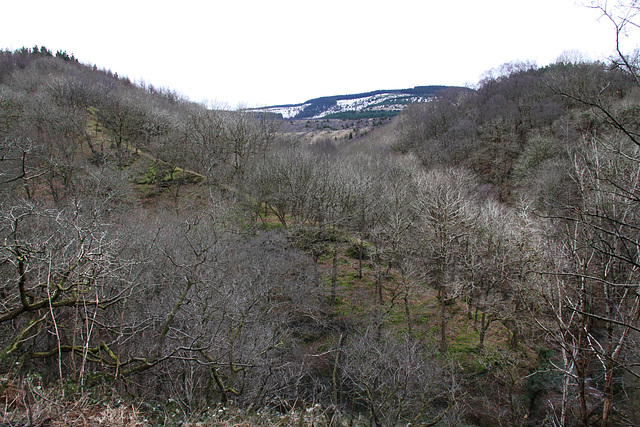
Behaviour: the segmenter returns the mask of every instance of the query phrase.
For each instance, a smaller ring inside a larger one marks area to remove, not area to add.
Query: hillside
[[[567,59],[542,67],[519,63],[506,65],[479,83],[476,89],[442,88],[426,102],[413,102],[393,117],[281,119],[271,112],[214,110],[185,99],[170,90],[138,85],[65,54],[26,48],[0,55],[0,425],[237,426],[435,426],[640,425],[640,295],[640,90],[637,57],[621,57],[614,63]],[[316,105],[349,106],[381,104],[382,92],[320,99]]]
[[[320,97],[298,104],[281,105],[252,109],[254,111],[273,113],[279,115],[285,119],[341,119],[350,120],[365,119],[395,116],[409,104],[419,102],[427,102],[433,100],[440,91],[454,88],[446,86],[419,86],[410,89],[388,90],[379,90],[365,93]],[[466,88],[456,88],[462,90]]]

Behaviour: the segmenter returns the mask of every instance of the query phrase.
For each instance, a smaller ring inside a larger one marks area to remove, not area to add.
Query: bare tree
[[[61,210],[37,204],[5,200],[2,206],[4,244],[2,248],[2,267],[4,271],[2,286],[3,302],[0,317],[5,332],[2,344],[2,356],[12,358],[22,364],[30,360],[58,355],[59,360],[58,371],[62,377],[62,353],[70,353],[82,356],[82,367],[90,357],[94,360],[103,358],[98,354],[106,348],[95,344],[95,338],[85,335],[76,335],[76,332],[86,331],[92,327],[96,311],[104,310],[125,297],[131,288],[118,273],[126,268],[126,263],[118,263],[114,257],[118,240],[107,236],[105,226],[96,218],[81,214],[81,205],[76,205],[75,209]],[[82,370],[72,361],[76,373],[81,375]],[[81,318],[80,310],[84,310],[84,320],[78,325]],[[110,363],[107,355],[105,362]]]
[[[638,295],[638,221],[637,214],[638,200],[639,146],[637,124],[630,118],[637,102],[629,89],[638,86],[636,56],[625,54],[621,48],[622,39],[627,30],[637,29],[637,2],[628,2],[592,4],[615,28],[617,57],[613,62],[613,68],[596,73],[579,73],[587,68],[587,64],[575,64],[573,72],[564,75],[564,80],[556,78],[548,82],[551,88],[576,105],[588,108],[591,125],[585,127],[574,149],[570,151],[572,168],[571,173],[577,195],[560,210],[556,218],[563,225],[562,242],[568,261],[559,265],[558,285],[551,285],[546,300],[556,319],[555,337],[562,349],[560,372],[564,379],[562,390],[564,398],[560,409],[559,422],[568,422],[571,388],[576,387],[580,423],[587,426],[594,421],[606,426],[633,416],[633,410],[617,402],[616,390],[624,390],[637,384],[638,375],[634,353],[640,310]]]
[[[520,329],[528,310],[536,305],[528,296],[529,282],[534,281],[533,275],[540,270],[537,254],[539,239],[535,234],[536,227],[528,217],[528,212],[518,212],[514,209],[505,207],[494,202],[488,202],[479,206],[466,252],[465,269],[469,284],[465,290],[470,310],[475,310],[474,324],[479,333],[479,349],[483,348],[486,334],[492,323],[498,321],[511,331],[510,347],[515,350],[521,333]]]
[[[314,186],[315,164],[315,156],[303,147],[281,147],[277,149],[271,150],[253,161],[242,182],[244,192],[253,198],[248,202],[255,207],[255,213],[260,217],[264,213],[270,213],[276,216],[283,228],[287,228],[290,222],[300,225],[308,222],[315,216],[311,206],[311,197],[316,194]]]
[[[269,147],[273,145],[278,124],[274,117],[267,114],[257,114],[252,112],[242,111],[228,111],[223,113],[223,131],[221,140],[223,144],[223,160],[230,169],[229,174],[230,178],[241,177],[244,172],[247,161],[254,156],[266,152]]]
[[[129,157],[134,154],[138,144],[145,140],[145,136],[144,127],[147,122],[149,112],[147,104],[141,99],[139,95],[132,91],[111,91],[102,97],[100,104],[97,108],[97,118],[105,129],[110,133],[117,158],[117,162],[120,167],[124,167],[128,161]]]
[[[470,235],[473,216],[473,203],[469,193],[474,183],[472,177],[463,170],[452,169],[435,170],[416,176],[417,196],[415,206],[417,219],[412,231],[414,238],[412,243],[416,261],[421,264],[424,281],[437,290],[441,308],[440,319],[440,351],[444,353],[447,349],[448,306],[461,295],[463,290],[462,257]]]
[[[216,179],[217,169],[224,160],[223,153],[224,147],[222,138],[223,134],[223,114],[199,104],[186,105],[180,111],[179,134],[176,142],[181,144],[184,148],[183,153],[189,153],[188,160],[190,167],[211,179]]]
[[[345,395],[349,395],[354,404],[364,406],[368,411],[371,425],[379,426],[405,423],[431,426],[446,421],[456,425],[461,415],[462,386],[453,366],[431,354],[418,342],[407,339],[398,339],[389,334],[378,335],[377,328],[369,328],[361,334],[350,336],[346,341],[339,364]]]
[[[638,18],[640,15],[640,4],[635,0],[618,0],[611,2],[594,0],[588,3],[588,6],[600,12],[602,17],[610,22],[614,26],[615,42],[615,50],[616,54],[612,59],[613,65],[620,67],[630,74],[634,78],[636,85],[640,86],[640,70],[638,66],[639,60],[637,46],[635,46],[635,51],[631,52],[626,51],[624,44],[626,40],[633,40],[632,33],[637,32],[639,27],[638,22]]]

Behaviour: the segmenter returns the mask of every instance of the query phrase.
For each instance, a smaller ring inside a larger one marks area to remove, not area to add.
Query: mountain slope
[[[451,88],[451,86],[431,85],[433,86],[419,86],[407,89],[387,90],[380,90],[356,94],[329,96],[312,99],[300,104],[294,104],[278,105],[252,109],[254,111],[268,112],[280,115],[283,119],[305,119],[338,118],[351,119],[360,118],[386,117],[395,115],[404,109],[408,104],[418,102],[427,102],[435,98],[440,91]]]

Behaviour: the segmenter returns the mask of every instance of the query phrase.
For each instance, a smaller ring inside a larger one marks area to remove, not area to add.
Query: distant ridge
[[[287,104],[256,108],[250,110],[276,114],[285,119],[316,119],[327,118],[352,119],[386,117],[394,116],[411,103],[420,102],[427,102],[436,97],[439,92],[450,89],[470,90],[468,88],[438,85],[418,86],[406,89],[380,90],[355,94],[328,96],[316,98],[297,104]]]

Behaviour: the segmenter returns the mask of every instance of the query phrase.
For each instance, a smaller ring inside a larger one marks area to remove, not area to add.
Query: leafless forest
[[[432,102],[414,104],[386,124],[357,138],[308,141],[295,133],[283,132],[276,117],[192,103],[171,90],[133,83],[109,71],[83,64],[69,54],[36,47],[0,53],[0,426],[91,425],[274,425],[591,426],[640,425],[640,79],[638,54],[619,51],[609,61],[595,62],[570,53],[548,66],[511,62],[491,71],[473,90],[445,90]],[[599,9],[615,30],[611,40],[620,40],[639,12],[635,0],[622,9]]]

